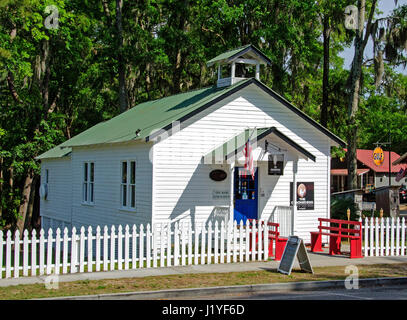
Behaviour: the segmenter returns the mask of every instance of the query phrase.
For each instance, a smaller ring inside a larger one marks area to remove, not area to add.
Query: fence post
[[[369,219],[367,218],[365,218],[365,229],[364,227],[365,235],[364,233],[365,239],[365,256],[366,258],[369,254],[369,239],[368,234],[369,236],[369,225],[368,223]]]
[[[164,267],[165,261],[165,228],[163,223],[160,223],[160,267]]]
[[[6,246],[6,273],[5,278],[10,278],[11,276],[11,241],[12,243],[11,236],[12,238],[11,231],[9,230],[7,231]]]
[[[256,259],[256,235],[257,231],[256,228],[256,224],[253,220],[252,225],[252,238],[251,245],[252,257],[252,261],[255,261]]]
[[[100,244],[101,236],[101,229],[99,225],[96,228],[95,242],[96,250],[96,255],[95,259],[96,267],[96,271],[98,272],[100,271],[101,255],[101,242]]]
[[[85,242],[85,229],[83,225],[80,230],[80,242],[79,259],[79,269],[81,273],[84,272],[84,260]]]
[[[63,245],[63,252],[62,269],[62,273],[65,274],[67,273],[68,267],[68,245],[69,241],[68,228],[66,227],[64,228]]]
[[[395,228],[394,221],[394,217],[391,217],[391,240],[390,255],[393,256],[394,256],[394,244],[395,236],[394,238]]]
[[[61,232],[60,228],[57,228],[56,232],[55,245],[55,268],[54,270],[55,274],[60,274],[60,261],[61,243]]]
[[[243,251],[244,247],[243,238],[243,220],[241,220],[239,226],[239,262],[243,262]]]
[[[226,263],[230,263],[231,261],[231,238],[233,234],[232,233],[233,225],[233,221],[231,220],[230,219],[227,225],[226,232]]]
[[[28,231],[29,230],[25,229],[23,235],[23,276],[28,276],[28,242],[29,244],[28,235]]]
[[[108,232],[108,228],[105,224],[104,228],[103,241],[103,270],[106,271],[108,270],[109,255],[108,244],[109,235]]]
[[[111,271],[115,269],[116,251],[115,238],[116,238],[115,227],[114,225],[111,226],[110,241],[110,269]]]
[[[127,270],[129,269],[129,242],[130,236],[129,229],[129,225],[126,224],[125,229],[125,239],[124,262],[125,266],[124,269]]]
[[[401,218],[397,217],[396,226],[396,250],[395,255],[398,256],[401,254],[399,252],[400,248],[400,219]]]
[[[225,261],[225,223],[222,219],[221,223],[220,232],[220,263],[222,263],[222,265]]]
[[[32,230],[31,247],[31,276],[36,276],[36,271],[37,267],[36,263],[37,259],[37,252],[36,247],[37,249],[37,244],[36,233],[37,233],[35,229]]]
[[[250,232],[249,227],[250,229],[250,223],[248,219],[246,220],[245,235],[245,261],[248,262],[250,258]]]
[[[137,228],[135,224],[133,224],[132,231],[132,269],[136,269],[137,255],[137,235]]]
[[[143,223],[140,227],[139,238],[139,268],[143,268],[144,266],[144,228]]]
[[[185,228],[185,224],[183,221],[181,224],[180,222],[181,236],[180,242],[181,244],[181,264],[182,266],[186,265],[186,239]]]
[[[201,264],[205,264],[205,254],[206,240],[205,242],[206,234],[206,229],[204,223],[201,223]]]
[[[375,219],[375,256],[379,256],[380,255],[379,252],[379,220],[376,216],[374,219]]]
[[[172,255],[172,239],[171,222],[168,222],[167,227],[167,267],[172,265],[171,261]]]
[[[232,228],[233,234],[232,240],[233,242],[232,248],[233,252],[233,262],[237,262],[237,253],[238,249],[237,244],[237,222],[238,221],[234,220],[233,225],[233,230]]]
[[[93,272],[93,240],[92,227],[90,226],[88,226],[87,241],[87,272]]]
[[[208,225],[207,240],[207,264],[211,264],[213,262],[211,261],[212,255],[212,222],[210,221]]]
[[[189,222],[188,227],[188,265],[192,265],[192,255],[193,237],[192,225]]]
[[[264,238],[264,244],[263,248],[264,254],[264,260],[267,261],[268,259],[268,243],[269,239],[268,234],[269,236],[268,228],[268,226],[265,220],[264,226],[264,230],[263,234]]]
[[[123,268],[123,244],[122,239],[123,241],[122,227],[120,224],[118,227],[118,233],[117,238],[118,248],[117,253],[118,251],[118,270],[122,270]]]
[[[152,226],[152,247],[153,255],[152,253],[153,263],[153,267],[156,268],[157,266],[157,226],[158,225],[154,224]]]
[[[263,235],[262,231],[263,231],[262,225],[262,221],[260,219],[258,222],[258,260],[261,261],[262,259],[262,245]]]
[[[14,278],[18,278],[19,276],[19,269],[20,251],[20,234],[19,230],[17,230],[15,231],[14,244]]]
[[[76,232],[76,228],[74,227],[72,228],[71,243],[71,258],[70,269],[71,273],[76,273],[77,252],[77,243]]]
[[[146,233],[146,267],[149,268],[151,267],[151,229],[150,224],[147,224]]]
[[[385,232],[383,218],[381,218],[380,221],[380,256],[383,256],[384,254],[384,245],[385,247],[384,240],[384,234]]]

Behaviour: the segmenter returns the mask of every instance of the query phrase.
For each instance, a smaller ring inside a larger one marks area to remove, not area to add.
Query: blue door
[[[242,219],[245,225],[247,219],[257,219],[258,201],[257,203],[258,189],[258,176],[257,167],[255,170],[255,179],[253,180],[251,174],[246,172],[245,168],[235,168],[234,185],[234,219],[239,224]]]

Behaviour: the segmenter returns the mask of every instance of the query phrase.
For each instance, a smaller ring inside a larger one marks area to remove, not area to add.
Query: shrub
[[[356,221],[360,220],[357,214],[358,206],[354,202],[352,198],[339,198],[331,200],[331,218],[334,219],[347,220],[347,209],[350,209],[350,220]]]

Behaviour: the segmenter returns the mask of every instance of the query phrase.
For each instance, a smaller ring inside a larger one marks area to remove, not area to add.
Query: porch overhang
[[[309,159],[315,162],[316,158],[314,155],[285,135],[275,127],[264,127],[266,128],[247,129],[242,132],[211,151],[203,157],[204,159],[204,163],[211,164],[229,162],[234,159],[237,159],[238,155],[242,152],[248,139],[250,138],[250,143],[252,147],[265,137],[272,135],[282,141],[289,146],[302,157]]]

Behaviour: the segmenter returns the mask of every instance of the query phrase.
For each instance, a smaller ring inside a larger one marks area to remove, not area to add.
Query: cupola
[[[260,65],[270,65],[271,63],[270,59],[266,56],[258,49],[250,44],[225,52],[206,62],[208,67],[216,65],[218,69],[218,74],[217,87],[224,87],[232,85],[242,80],[253,77],[260,81]]]

